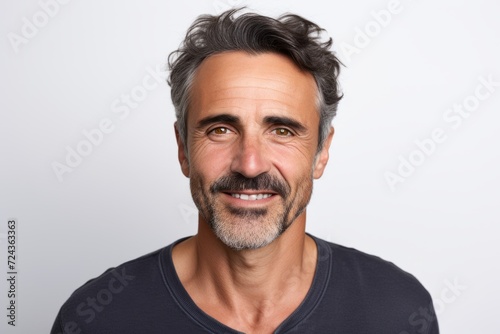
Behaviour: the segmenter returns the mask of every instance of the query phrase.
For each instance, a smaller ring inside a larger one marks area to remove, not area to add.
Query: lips
[[[235,198],[251,201],[266,199],[274,195],[278,195],[285,199],[289,195],[291,190],[288,184],[283,180],[275,176],[272,176],[266,173],[265,174],[261,174],[253,178],[247,178],[238,173],[232,173],[216,180],[210,187],[210,191],[212,194],[225,193]]]
[[[231,196],[242,200],[252,201],[264,199],[271,197],[274,194],[266,193],[248,194],[232,193]]]

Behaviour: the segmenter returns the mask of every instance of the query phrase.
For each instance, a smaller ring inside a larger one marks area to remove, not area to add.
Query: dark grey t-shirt
[[[313,283],[306,297],[299,307],[276,329],[275,333],[401,334],[439,334],[438,325],[432,306],[431,297],[417,279],[390,263],[374,256],[313,237],[318,247],[318,261]],[[64,304],[56,318],[51,334],[74,334],[81,333],[102,334],[211,333],[239,333],[212,318],[196,306],[180,282],[172,263],[171,251],[174,244],[111,269],[77,289]]]

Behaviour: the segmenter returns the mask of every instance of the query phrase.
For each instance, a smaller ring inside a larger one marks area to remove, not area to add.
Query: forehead
[[[238,51],[233,51],[214,55],[204,60],[198,69],[194,80],[191,92],[191,105],[189,118],[195,115],[229,111],[243,113],[248,113],[253,111],[270,112],[281,114],[294,114],[300,118],[312,117],[311,112],[317,116],[317,87],[313,76],[309,73],[300,69],[288,57],[274,53],[251,54]]]

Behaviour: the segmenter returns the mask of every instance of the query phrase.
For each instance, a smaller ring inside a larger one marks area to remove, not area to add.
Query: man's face
[[[312,180],[321,176],[328,158],[329,136],[321,152],[317,153],[319,118],[317,107],[317,87],[311,74],[302,71],[290,60],[284,56],[272,53],[253,55],[242,52],[228,52],[211,56],[200,65],[191,92],[191,102],[187,119],[186,150],[178,138],[179,158],[184,175],[189,176],[192,195],[202,220],[209,224],[220,240],[232,249],[254,249],[267,245],[278,237],[297,218],[306,220],[304,210],[310,199],[312,191]]]

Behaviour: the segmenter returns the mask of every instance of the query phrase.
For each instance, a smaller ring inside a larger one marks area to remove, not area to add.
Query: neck
[[[265,318],[265,312],[276,312],[277,306],[286,311],[281,317],[286,317],[302,302],[312,282],[316,266],[317,252],[315,242],[305,234],[305,211],[282,235],[267,246],[257,249],[237,251],[229,248],[216,237],[207,223],[200,219],[198,234],[175,247],[173,251],[174,265],[181,281],[192,298],[198,306],[218,320],[223,316],[206,311],[216,307],[237,318],[239,314],[259,314]]]

